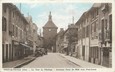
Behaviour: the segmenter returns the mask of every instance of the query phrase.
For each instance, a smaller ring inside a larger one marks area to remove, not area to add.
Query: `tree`
[[[68,28],[67,36],[68,40],[68,46],[67,51],[67,55],[69,55],[69,51],[71,51],[71,48],[73,43],[77,42],[77,28]]]

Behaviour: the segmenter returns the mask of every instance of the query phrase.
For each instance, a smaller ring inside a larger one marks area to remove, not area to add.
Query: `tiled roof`
[[[45,28],[43,27],[47,28],[46,27],[58,28],[53,22],[52,19],[51,11],[49,14],[49,19],[47,23],[42,27]]]
[[[54,23],[52,20],[50,21],[49,21],[42,27],[51,27],[58,28]]]

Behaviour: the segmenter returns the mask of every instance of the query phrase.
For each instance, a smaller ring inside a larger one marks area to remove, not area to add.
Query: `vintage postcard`
[[[18,71],[27,71],[33,72],[31,71],[44,72],[68,72],[77,72],[81,71],[90,72],[88,71],[95,72],[103,71],[106,72],[114,72],[115,70],[115,57],[114,34],[114,16],[115,18],[114,12],[115,2],[114,0],[106,1],[102,0],[98,1],[93,1],[89,0],[85,1],[84,0],[78,1],[70,0],[72,1],[58,0],[48,0],[44,1],[40,0],[36,0],[30,1],[32,0],[24,1],[15,1],[3,0],[5,1],[0,1],[0,14],[1,28],[0,26],[1,32],[0,36],[1,38],[0,44],[1,46],[1,53],[0,57],[1,65],[1,72]]]

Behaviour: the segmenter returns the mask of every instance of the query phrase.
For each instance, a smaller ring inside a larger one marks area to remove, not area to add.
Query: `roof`
[[[3,5],[8,6],[8,7],[14,9],[12,10],[17,11],[18,15],[19,14],[23,21],[27,23],[28,25],[28,22],[24,16],[20,11],[17,6],[12,3],[3,3]]]
[[[100,7],[101,5],[101,3],[94,3],[92,7]]]
[[[52,22],[54,21],[49,21],[42,27],[50,27],[59,28]]]
[[[78,22],[80,22],[84,19],[85,19],[88,14],[90,14],[90,12],[97,8],[99,8],[101,5],[101,3],[94,3],[92,7],[87,11],[86,10],[75,24],[76,25],[81,23]]]
[[[52,19],[51,11],[49,14],[49,19],[47,23],[42,27],[45,28],[43,27],[47,28],[46,27],[58,28],[53,22]]]
[[[76,25],[81,23],[78,22],[80,22],[85,18],[87,11],[83,13],[79,19],[75,24]]]

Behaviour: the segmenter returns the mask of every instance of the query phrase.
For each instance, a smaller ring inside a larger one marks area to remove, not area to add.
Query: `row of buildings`
[[[24,16],[16,6],[11,3],[3,3],[2,6],[2,61],[5,62],[11,61],[23,58],[26,56],[30,55],[34,53],[36,48],[38,47],[42,47],[43,43],[43,38],[39,35],[37,33],[38,28],[35,23],[32,22],[32,18],[31,16],[25,17]]]
[[[79,20],[74,24],[69,25],[67,30],[65,30],[65,31],[61,29],[60,31],[57,35],[56,42],[56,51],[59,52],[67,54],[86,61],[89,62],[100,65],[108,67],[112,67],[112,3],[94,3],[92,7],[87,11],[83,13]]]

